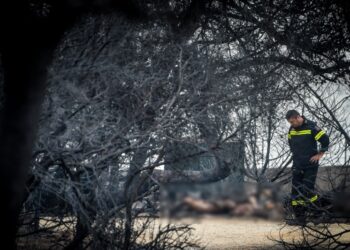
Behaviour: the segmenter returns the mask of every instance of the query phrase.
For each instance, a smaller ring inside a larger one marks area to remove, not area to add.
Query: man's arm
[[[323,130],[317,126],[315,126],[314,133],[315,134],[314,137],[316,141],[320,142],[321,146],[319,152],[324,152],[328,151],[329,143],[330,143],[329,138],[329,137],[324,130]]]
[[[312,135],[313,135],[315,140],[321,143],[321,147],[318,154],[314,155],[310,160],[312,162],[316,162],[320,160],[323,156],[326,151],[328,151],[329,143],[329,137],[326,133],[326,132],[316,125],[315,126],[312,130]]]

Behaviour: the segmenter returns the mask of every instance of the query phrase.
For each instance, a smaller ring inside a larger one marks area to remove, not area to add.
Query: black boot
[[[291,225],[304,226],[306,225],[305,208],[303,205],[296,205],[298,206],[293,206],[293,208],[294,218],[292,220],[288,221],[287,222],[288,225]]]

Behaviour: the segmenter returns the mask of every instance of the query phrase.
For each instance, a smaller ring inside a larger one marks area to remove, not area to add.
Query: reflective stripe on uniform
[[[323,135],[325,134],[325,131],[321,130],[315,135],[315,140],[319,140],[322,136]]]
[[[297,200],[292,200],[292,206],[301,205],[305,205],[306,203],[307,202],[301,199],[295,199]],[[315,195],[309,199],[307,200],[310,201],[311,203],[315,202],[318,198],[318,195],[317,194]]]
[[[293,136],[294,135],[300,135],[311,134],[311,130],[310,129],[308,130],[298,130],[300,131],[294,130],[292,130],[288,133]]]
[[[288,139],[291,139],[292,136],[304,135],[311,134],[311,130],[298,130],[300,131],[294,130],[290,130],[292,131],[289,131],[288,135]]]
[[[315,195],[309,199],[310,202],[314,202],[318,199],[318,195],[317,194]]]
[[[292,206],[301,205],[305,205],[305,202],[302,200],[292,200]]]

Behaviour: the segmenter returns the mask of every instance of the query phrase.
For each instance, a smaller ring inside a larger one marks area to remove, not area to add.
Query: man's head
[[[302,125],[304,120],[303,118],[298,111],[294,110],[288,110],[285,117],[293,128],[298,127]]]

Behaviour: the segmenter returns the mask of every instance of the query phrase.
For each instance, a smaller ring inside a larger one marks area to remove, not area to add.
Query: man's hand
[[[324,153],[325,152],[319,152],[319,153],[315,155],[310,158],[310,162],[315,163],[317,162],[323,157]]]

